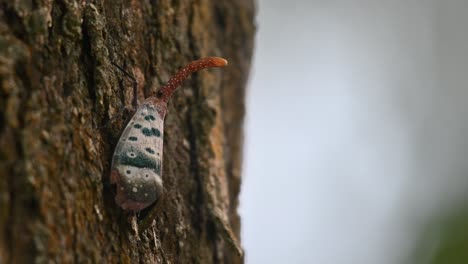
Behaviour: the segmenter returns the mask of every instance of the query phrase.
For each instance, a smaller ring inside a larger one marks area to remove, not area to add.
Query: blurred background
[[[241,196],[242,237],[247,263],[319,263],[323,264],[360,263],[468,263],[468,86],[468,0],[297,0],[293,1],[259,0],[258,4],[256,50],[247,98],[243,184]]]

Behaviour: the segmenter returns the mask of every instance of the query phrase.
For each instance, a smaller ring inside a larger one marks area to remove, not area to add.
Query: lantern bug
[[[111,167],[111,183],[116,185],[116,192],[115,201],[122,209],[130,211],[137,212],[156,202],[163,192],[162,170],[163,164],[163,146],[164,120],[167,110],[167,104],[176,88],[191,74],[204,68],[213,67],[222,67],[227,65],[226,59],[215,57],[208,57],[190,63],[181,69],[163,86],[158,91],[155,95],[146,98],[144,102],[138,105],[137,100],[137,83],[135,78],[118,66],[114,64],[129,77],[134,81],[134,97],[133,104],[138,106],[134,114],[128,122],[121,135],[114,152]]]

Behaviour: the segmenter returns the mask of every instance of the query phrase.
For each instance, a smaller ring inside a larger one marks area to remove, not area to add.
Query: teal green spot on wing
[[[161,160],[156,158],[150,157],[138,150],[134,149],[127,149],[127,151],[123,151],[121,152],[117,155],[118,161],[119,164],[129,166],[140,168],[145,168],[153,170],[153,171],[159,175],[160,175],[161,171]],[[135,157],[129,157],[126,152],[131,152],[135,153]]]
[[[143,127],[142,132],[144,135],[149,137],[152,136],[152,133],[150,129],[148,128],[144,128]]]
[[[161,134],[160,130],[156,128],[150,128],[152,129],[146,128],[146,127],[141,130],[144,135],[148,137],[154,136],[159,137],[161,136]]]
[[[145,149],[148,153],[153,154],[155,153],[153,149],[149,148],[145,148]]]
[[[152,134],[156,136],[156,137],[160,137],[161,133],[160,133],[159,129],[153,128],[151,130]]]
[[[152,115],[147,115],[147,117],[146,115],[144,119],[148,121],[151,121],[149,120],[154,121],[155,119],[156,118]]]

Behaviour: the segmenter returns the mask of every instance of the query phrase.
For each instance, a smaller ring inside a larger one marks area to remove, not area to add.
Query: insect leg
[[[135,77],[126,71],[121,67],[112,61],[111,62],[112,64],[121,71],[130,79],[132,80],[133,86],[133,93],[132,106],[136,109],[138,106],[138,90],[137,92],[138,86],[138,82]]]

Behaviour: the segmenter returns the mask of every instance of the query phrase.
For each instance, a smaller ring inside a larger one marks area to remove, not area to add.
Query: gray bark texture
[[[240,221],[237,211],[241,177],[242,128],[245,90],[253,50],[254,24],[254,5],[252,0],[221,1],[217,0],[134,0],[130,1],[14,0],[0,0],[0,263],[243,263],[239,245]],[[109,170],[114,148],[130,112],[120,110],[132,103],[132,83],[112,62],[122,66],[138,80],[139,101],[153,93],[178,69],[193,60],[209,56],[225,57],[230,63],[226,68],[207,69],[193,75],[176,91],[169,105],[165,123],[163,172],[164,194],[157,204],[136,215],[122,211],[114,202],[115,192],[109,182]]]

